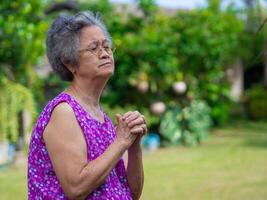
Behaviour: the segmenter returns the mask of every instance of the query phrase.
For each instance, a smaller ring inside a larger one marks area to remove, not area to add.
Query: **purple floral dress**
[[[42,135],[46,126],[50,120],[51,114],[56,105],[62,102],[67,102],[72,108],[75,114],[77,120],[83,132],[87,147],[87,156],[88,162],[95,159],[103,153],[114,140],[115,136],[115,130],[111,121],[103,111],[105,121],[102,123],[96,120],[71,96],[65,93],[61,93],[48,103],[40,115],[34,127],[32,134],[29,148],[28,163],[28,200],[48,200],[67,199],[57,178],[47,151]],[[132,200],[131,192],[127,181],[125,168],[123,160],[121,158],[116,166],[115,166],[101,186],[100,186],[85,199],[90,200]]]

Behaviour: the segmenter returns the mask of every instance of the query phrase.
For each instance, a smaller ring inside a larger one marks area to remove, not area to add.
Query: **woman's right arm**
[[[66,195],[71,199],[83,199],[87,196],[103,183],[110,172],[115,166],[124,153],[135,140],[136,136],[130,133],[130,131],[125,122],[119,117],[117,136],[115,140],[106,150],[103,154],[94,160],[89,162],[87,160],[87,146],[81,129],[76,119],[72,108],[66,103],[60,103],[53,111],[50,121],[45,130],[43,135],[50,158],[57,177]]]

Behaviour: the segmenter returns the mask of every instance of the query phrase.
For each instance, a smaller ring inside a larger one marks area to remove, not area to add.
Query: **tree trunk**
[[[228,78],[232,85],[231,90],[231,95],[235,101],[239,102],[243,94],[244,90],[244,71],[241,59],[239,57],[234,64],[232,68],[230,68],[227,72]]]
[[[265,43],[264,47],[265,45],[264,52],[264,72],[263,77],[264,75],[263,79],[263,83],[265,88],[267,88],[267,39],[265,39]]]

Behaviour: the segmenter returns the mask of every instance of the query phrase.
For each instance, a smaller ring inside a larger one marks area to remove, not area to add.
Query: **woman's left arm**
[[[143,115],[142,115],[137,111],[133,111],[135,112],[128,111],[130,112],[125,113],[123,117],[129,127],[130,127],[133,134],[138,134],[138,136],[135,141],[130,147],[128,150],[127,161],[127,169],[126,167],[127,174],[127,178],[129,186],[132,192],[133,198],[134,200],[138,200],[140,197],[142,193],[144,181],[144,175],[143,166],[142,155],[141,140],[143,135],[147,133],[147,129],[145,120]]]
[[[138,136],[138,137],[132,145],[128,150],[128,154],[127,173],[127,178],[129,186],[132,192],[133,198],[134,200],[138,200],[140,197],[142,193],[144,181],[144,175],[142,157],[142,151],[140,142],[141,140],[141,136]]]

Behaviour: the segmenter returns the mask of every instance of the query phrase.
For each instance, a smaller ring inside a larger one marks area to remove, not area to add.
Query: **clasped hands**
[[[137,111],[127,111],[122,117],[120,114],[116,114],[117,125],[116,128],[117,139],[118,139],[128,146],[127,147],[131,146],[132,143],[138,138],[140,139],[143,135],[147,134],[147,127],[145,119],[143,115]]]

